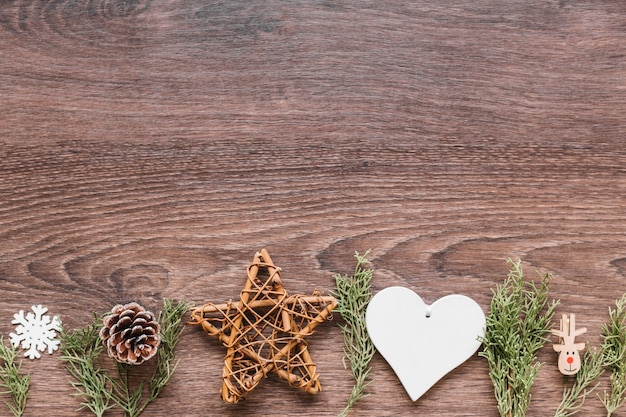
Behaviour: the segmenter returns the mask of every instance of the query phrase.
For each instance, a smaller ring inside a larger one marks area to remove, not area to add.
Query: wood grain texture
[[[488,311],[491,290],[507,273],[506,257],[522,259],[529,278],[537,271],[554,274],[552,295],[563,302],[557,313],[573,311],[591,343],[597,346],[609,306],[626,291],[626,3],[611,1],[459,1],[455,2],[301,1],[39,1],[15,0],[0,5],[0,335],[10,333],[12,314],[35,303],[47,305],[71,329],[87,324],[93,311],[105,311],[118,302],[137,301],[158,311],[161,297],[184,298],[197,304],[237,299],[254,252],[266,246],[282,272],[289,293],[331,290],[335,273],[349,273],[354,265],[353,252],[372,248],[375,291],[391,285],[407,285],[429,302],[453,292],[469,295]],[[336,320],[318,327],[309,342],[325,390],[316,396],[297,392],[272,376],[236,407],[222,403],[219,394],[223,347],[196,328],[186,328],[179,349],[180,367],[169,387],[144,415],[249,416],[273,415],[334,416],[341,411],[353,382],[342,364],[342,338]],[[484,361],[473,357],[413,404],[381,356],[375,358],[370,396],[353,410],[357,416],[498,416]],[[56,354],[24,365],[33,380],[27,415],[83,415]],[[556,355],[546,346],[529,416],[552,416],[566,381],[558,374]],[[589,399],[582,415],[601,415],[599,400]]]

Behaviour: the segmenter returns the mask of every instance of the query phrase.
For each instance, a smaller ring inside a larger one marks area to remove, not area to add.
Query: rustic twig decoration
[[[575,320],[575,314],[570,314],[569,318],[564,313],[560,322],[560,329],[551,331],[553,334],[559,337],[559,344],[554,344],[553,347],[556,352],[559,352],[558,365],[560,372],[565,375],[574,375],[580,370],[581,364],[581,359],[579,351],[585,349],[585,343],[574,343],[575,337],[584,333],[588,330],[585,328],[576,329]]]
[[[218,305],[210,303],[191,310],[192,324],[200,324],[209,335],[218,337],[227,350],[223,372],[223,383],[221,392],[223,400],[230,403],[236,403],[257,386],[261,379],[271,372],[275,372],[292,386],[313,394],[321,390],[315,365],[312,360],[304,338],[312,333],[315,327],[329,317],[337,302],[332,296],[323,296],[317,292],[310,296],[300,295],[288,295],[282,285],[280,274],[281,270],[273,263],[267,251],[264,249],[257,253],[248,269],[248,277],[238,302],[229,302]]]

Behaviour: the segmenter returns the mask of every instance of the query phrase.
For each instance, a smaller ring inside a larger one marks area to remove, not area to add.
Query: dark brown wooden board
[[[199,304],[237,299],[253,254],[265,246],[282,269],[285,287],[291,294],[332,290],[334,274],[352,272],[354,251],[372,250],[375,292],[394,284],[413,288],[429,303],[452,292],[472,296],[488,313],[491,290],[508,274],[507,258],[522,259],[528,278],[552,272],[552,296],[562,302],[556,313],[576,312],[578,324],[590,329],[583,339],[597,346],[608,309],[626,290],[626,3],[615,1],[286,1],[14,1],[0,3],[0,332],[7,337],[13,313],[37,303],[47,306],[71,329],[89,324],[93,311],[104,312],[119,302],[137,301],[157,311],[163,296]],[[272,375],[239,405],[224,405],[219,396],[224,348],[196,327],[186,328],[177,352],[181,363],[169,387],[144,413],[149,416],[253,416],[270,415],[335,416],[341,411],[353,383],[342,363],[342,339],[339,317],[318,327],[308,342],[325,390],[316,396],[300,393]],[[354,416],[498,416],[485,360],[474,356],[413,404],[386,363],[379,355],[374,358],[370,396],[356,405]],[[57,354],[23,364],[33,381],[26,416],[84,415]],[[558,373],[555,354],[548,345],[539,356],[544,363],[534,387],[529,416],[552,416],[568,380]],[[596,396],[588,400],[581,415],[603,415]]]

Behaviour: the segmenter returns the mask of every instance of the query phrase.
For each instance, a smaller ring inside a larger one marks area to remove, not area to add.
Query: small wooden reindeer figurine
[[[560,323],[560,331],[552,330],[552,334],[559,336],[559,344],[554,344],[553,347],[556,352],[559,352],[558,365],[560,372],[565,375],[574,375],[579,371],[581,364],[581,360],[579,351],[585,349],[585,343],[574,343],[575,337],[587,332],[586,328],[575,329],[575,314],[570,314],[569,320],[566,314],[563,314]]]

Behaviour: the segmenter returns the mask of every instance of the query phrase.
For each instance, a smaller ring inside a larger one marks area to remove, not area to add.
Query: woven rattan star
[[[280,275],[281,271],[272,261],[267,250],[257,252],[248,270],[248,276],[238,302],[229,302],[218,305],[210,303],[192,310],[192,324],[200,324],[209,335],[217,337],[227,349],[223,371],[223,383],[221,392],[223,400],[230,403],[236,403],[256,387],[269,372],[275,372],[292,386],[313,394],[321,390],[317,372],[308,350],[308,346],[304,338],[312,333],[315,327],[327,319],[336,305],[336,300],[330,296],[323,296],[317,292],[310,296],[300,295],[288,295],[283,287]]]

